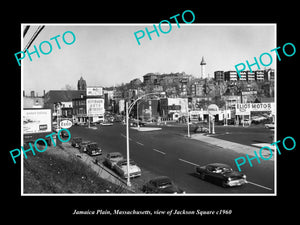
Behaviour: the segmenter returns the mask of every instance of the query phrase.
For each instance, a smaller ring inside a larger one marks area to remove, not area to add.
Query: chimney
[[[43,90],[43,97],[45,97],[45,90]]]
[[[34,93],[35,95],[34,91],[29,92],[31,93],[30,97],[33,98],[35,97]]]

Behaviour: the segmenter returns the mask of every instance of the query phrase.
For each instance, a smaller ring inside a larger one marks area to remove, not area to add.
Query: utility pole
[[[225,101],[225,115],[226,115],[224,119],[225,119],[224,124],[224,126],[227,126],[227,121],[228,123],[227,118],[228,115],[227,110],[227,101]]]
[[[127,186],[131,187],[130,178],[129,163],[130,158],[129,153],[129,110],[128,101],[126,101],[126,135],[127,133],[126,138],[126,145],[127,153],[126,151],[127,155]]]
[[[190,117],[190,113],[188,109],[187,123],[188,127],[188,136],[190,139],[190,122],[189,124]]]
[[[127,186],[131,187],[130,176],[129,166],[130,164],[130,158],[129,141],[129,113],[130,113],[132,109],[135,104],[136,103],[141,99],[146,96],[156,94],[160,94],[158,93],[149,93],[144,95],[143,95],[138,98],[135,100],[129,105],[127,100],[126,102],[126,145],[127,163]]]

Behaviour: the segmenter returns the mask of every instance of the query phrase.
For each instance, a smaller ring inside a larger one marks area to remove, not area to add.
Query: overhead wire
[[[33,35],[25,47],[23,51],[25,53],[27,49],[28,49],[39,34],[44,28],[45,26],[44,24],[43,26],[39,26],[38,28]],[[28,28],[25,33],[24,35],[26,35],[27,32],[29,28]],[[25,28],[26,30],[26,27]]]

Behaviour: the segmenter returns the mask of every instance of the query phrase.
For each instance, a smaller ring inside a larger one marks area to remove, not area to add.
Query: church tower
[[[205,70],[206,64],[205,59],[204,61],[204,57],[202,57],[202,59],[200,63],[201,71],[201,77],[202,79],[206,78]]]
[[[87,84],[86,86],[86,82],[82,77],[82,75],[79,81],[78,79],[78,85],[77,83],[78,90],[86,90]]]

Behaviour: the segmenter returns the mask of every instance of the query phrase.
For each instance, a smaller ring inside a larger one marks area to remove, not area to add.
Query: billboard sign
[[[103,88],[101,87],[88,87],[87,86],[86,91],[87,96],[102,96],[103,94]]]
[[[169,112],[176,112],[184,114],[187,114],[188,112],[188,99],[186,98],[168,98],[168,108]]]
[[[105,111],[104,106],[104,99],[100,98],[88,98],[86,99],[87,115],[92,117],[95,116],[103,116]]]
[[[23,117],[23,133],[26,134],[33,133],[50,132],[52,131],[51,110],[52,109],[25,109],[22,111]]]

